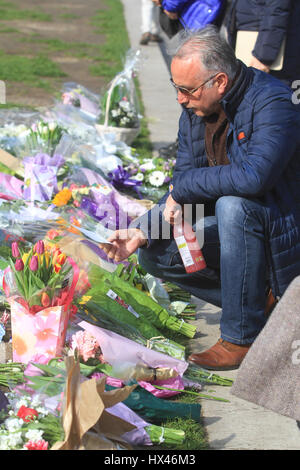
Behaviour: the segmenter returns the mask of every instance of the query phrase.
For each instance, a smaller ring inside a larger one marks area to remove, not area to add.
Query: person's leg
[[[187,359],[206,369],[219,370],[233,369],[239,366],[247,353],[251,344],[264,326],[266,321],[265,312],[267,267],[265,247],[266,243],[265,235],[267,220],[267,214],[265,208],[260,203],[246,199],[232,196],[220,197],[216,204],[216,214],[220,243],[220,263],[222,306],[222,314],[220,323],[221,337],[216,344],[204,352],[193,354]]]
[[[243,198],[227,196],[219,199],[216,204],[216,215],[218,223],[221,251],[220,267],[221,271],[222,315],[220,324],[221,330],[221,337],[227,341],[237,344],[248,344],[252,343],[265,324],[267,318],[264,314],[266,298],[266,278],[267,268],[265,248],[265,231],[267,218],[265,209],[260,203]]]
[[[174,239],[166,240],[156,240],[150,248],[143,248],[139,250],[139,262],[145,270],[156,277],[175,284],[199,298],[217,306],[221,306],[221,294],[219,274],[219,242],[216,217],[206,217],[204,220],[204,244],[202,251],[207,264],[207,268],[201,271],[191,274],[186,273]]]
[[[141,45],[147,45],[151,38],[152,18],[152,12],[154,4],[151,0],[141,0],[141,28],[142,36],[140,42]]]

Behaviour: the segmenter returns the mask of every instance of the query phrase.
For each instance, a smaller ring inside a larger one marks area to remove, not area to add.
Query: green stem
[[[186,390],[182,390],[164,387],[159,386],[151,384],[156,388],[162,390],[166,390],[184,393],[186,393],[198,396],[202,398],[212,399],[213,400],[225,402],[229,402],[229,400],[222,398],[204,394],[196,392]]]

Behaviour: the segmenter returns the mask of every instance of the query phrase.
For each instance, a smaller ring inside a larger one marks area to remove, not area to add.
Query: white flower
[[[22,433],[20,432],[16,433],[9,434],[8,439],[8,444],[11,449],[15,449],[18,446],[22,444],[23,444]]]
[[[134,176],[135,180],[139,181],[143,181],[144,177],[143,173],[138,173]]]
[[[0,450],[9,450],[9,442],[8,444],[9,439],[9,435],[5,434],[0,434]]]
[[[30,402],[30,399],[28,397],[24,396],[22,398],[14,402],[16,403],[13,404],[14,408],[14,409],[18,411],[21,407],[22,406],[26,406],[27,408]]]
[[[13,417],[11,418],[7,418],[4,423],[6,427],[9,432],[13,432],[19,430],[22,426],[24,422],[21,419]]]
[[[149,160],[144,163],[145,164],[140,165],[140,169],[143,170],[147,171],[149,170],[153,170],[155,169],[155,165],[153,164],[152,160]]]
[[[35,408],[40,405],[41,405],[41,400],[39,394],[35,394],[32,398],[30,405],[31,405],[31,408]]]
[[[130,111],[130,103],[128,101],[124,100],[120,101],[119,104],[120,108],[124,110],[125,111]]]
[[[34,429],[29,429],[26,433],[25,435],[26,439],[33,441],[37,441],[42,439],[43,431],[44,430]]]
[[[120,124],[124,126],[128,123],[129,123],[129,119],[125,117],[122,117],[120,120]]]
[[[50,122],[48,125],[48,127],[50,131],[54,131],[56,129],[57,125],[55,122]]]
[[[165,174],[161,171],[154,171],[150,174],[149,179],[149,181],[152,186],[159,187],[163,185],[165,178]]]

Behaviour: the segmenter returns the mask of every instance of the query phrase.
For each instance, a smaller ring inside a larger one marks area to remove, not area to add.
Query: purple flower
[[[16,271],[23,271],[24,267],[24,263],[23,263],[22,259],[17,259],[15,263],[15,267]]]
[[[37,271],[38,269],[38,260],[37,256],[32,256],[31,260],[30,261],[29,267],[31,271]]]
[[[13,242],[11,247],[12,251],[12,255],[14,258],[18,258],[20,256],[19,247],[18,249],[18,244],[17,242]]]
[[[37,254],[43,254],[45,250],[44,246],[44,242],[41,240],[39,240],[35,245],[35,250]]]

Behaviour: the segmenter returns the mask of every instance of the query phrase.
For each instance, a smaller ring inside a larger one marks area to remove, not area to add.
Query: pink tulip
[[[43,254],[45,250],[44,246],[44,242],[41,240],[39,240],[35,245],[35,250],[37,254]]]
[[[23,263],[22,259],[17,259],[15,263],[15,267],[16,271],[23,271],[24,267],[24,263]]]
[[[19,247],[18,249],[18,244],[17,242],[13,242],[11,246],[12,251],[12,255],[14,258],[18,258],[20,256]]]
[[[31,260],[30,261],[29,267],[31,271],[37,271],[38,269],[38,260],[37,256],[32,256]]]

